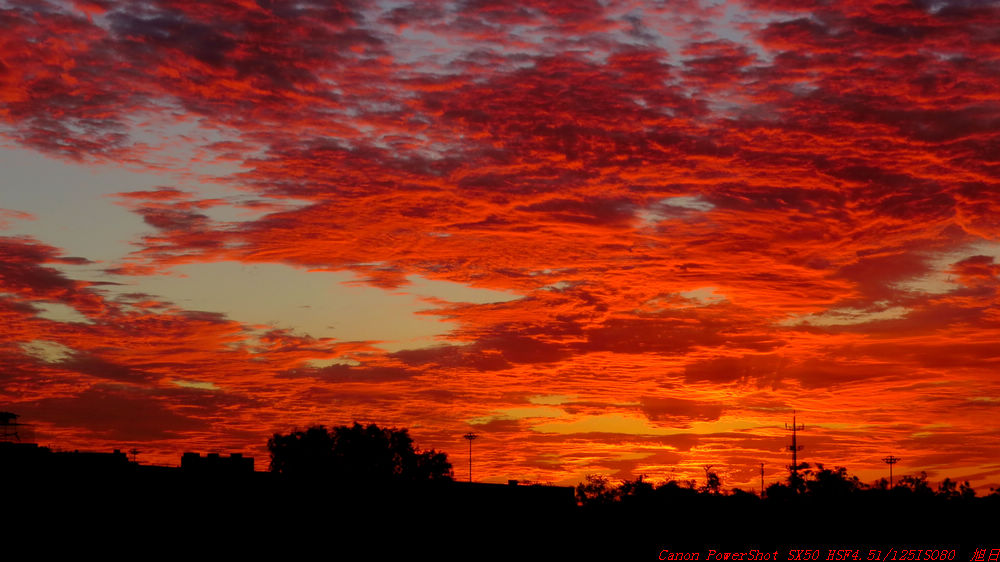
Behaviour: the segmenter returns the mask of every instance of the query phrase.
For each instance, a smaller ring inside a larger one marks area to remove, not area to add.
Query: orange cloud
[[[284,263],[323,271],[350,270],[365,284],[403,291],[411,275],[515,293],[519,298],[498,304],[429,301],[423,314],[448,322],[445,340],[434,346],[385,354],[368,342],[345,342],[241,323],[217,313],[192,311],[153,295],[110,296],[64,266],[88,263],[26,236],[0,238],[0,314],[4,321],[0,394],[59,444],[97,447],[141,440],[153,459],[169,462],[184,448],[261,448],[269,432],[307,424],[369,421],[411,428],[420,445],[462,453],[464,431],[479,431],[477,474],[570,483],[589,471],[694,479],[704,464],[724,465],[724,484],[748,486],[755,474],[743,465],[766,461],[777,479],[785,463],[783,425],[793,407],[808,424],[805,458],[875,474],[886,450],[937,476],[973,474],[978,487],[998,484],[996,436],[980,426],[998,407],[997,251],[1000,246],[997,145],[1000,126],[998,7],[964,2],[908,3],[746,1],[731,24],[714,7],[684,1],[671,14],[618,2],[416,3],[386,8],[351,1],[256,7],[225,1],[208,7],[156,0],[135,11],[119,3],[73,9],[38,1],[5,6],[0,14],[8,31],[0,41],[0,132],[11,142],[67,158],[161,168],[153,141],[187,144],[206,162],[233,162],[225,198],[169,188],[117,194],[120,204],[143,219],[146,230],[133,253],[104,271],[138,278],[191,262]],[[569,396],[554,419],[497,417],[535,396]],[[89,322],[59,322],[40,314],[46,302],[72,306]],[[193,121],[212,135],[172,138],[169,127]],[[260,211],[255,219],[218,218],[229,207]]]

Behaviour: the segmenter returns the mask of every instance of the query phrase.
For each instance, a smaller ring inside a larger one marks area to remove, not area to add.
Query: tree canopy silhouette
[[[421,451],[416,449],[407,429],[381,428],[374,424],[363,426],[356,422],[351,426],[340,426],[329,430],[321,425],[285,434],[276,433],[267,441],[271,456],[270,471],[294,477],[332,479],[343,482],[439,481],[452,479],[452,469],[445,453],[433,450]]]

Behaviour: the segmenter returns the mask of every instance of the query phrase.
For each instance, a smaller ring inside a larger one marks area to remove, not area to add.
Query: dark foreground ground
[[[696,553],[705,561],[710,553],[745,553],[742,559],[776,559],[835,560],[928,560],[935,559],[970,561],[978,548],[1000,549],[1000,516],[995,498],[980,498],[976,503],[942,503],[894,502],[887,496],[879,501],[808,501],[762,502],[755,497],[703,497],[683,502],[577,507],[565,488],[533,493],[527,487],[479,486],[465,484],[370,486],[348,483],[292,482],[270,477],[195,477],[178,473],[107,478],[94,475],[38,474],[1,474],[4,478],[2,552],[24,551],[29,555],[2,559],[68,559],[88,552],[104,559],[144,559],[412,560],[655,560],[677,553]],[[831,555],[828,550],[850,550]]]

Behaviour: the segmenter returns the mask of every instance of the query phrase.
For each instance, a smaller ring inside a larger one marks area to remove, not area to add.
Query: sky
[[[466,432],[475,432],[473,478],[571,485],[598,473],[614,479],[703,479],[709,465],[726,487],[750,489],[786,478],[792,415],[802,425],[800,461],[844,467],[868,482],[888,475],[883,456],[900,457],[893,473],[968,480],[982,493],[1000,483],[1000,2],[962,0],[752,0],[312,1],[222,0],[206,4],[175,0],[0,1],[0,409],[18,413],[39,443],[65,449],[137,449],[142,463],[177,464],[183,451],[249,454],[266,469],[268,436],[318,424],[370,423],[408,429],[419,447],[447,451],[457,478],[468,478]]]

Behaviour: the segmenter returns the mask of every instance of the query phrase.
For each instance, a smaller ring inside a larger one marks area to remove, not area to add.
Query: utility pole
[[[760,497],[763,498],[764,496],[764,463],[760,463],[760,472],[761,486],[761,490]]]
[[[805,429],[805,426],[796,424],[795,410],[793,410],[793,422],[790,427],[786,422],[785,429],[792,431],[792,444],[788,447],[793,456],[793,462],[791,468],[792,473],[796,482],[798,481],[798,473],[797,452],[803,448],[797,444],[797,432]]]
[[[472,483],[472,441],[478,437],[478,435],[474,433],[470,432],[462,436],[469,441],[469,482]]]
[[[890,475],[890,490],[893,486],[892,466],[901,460],[900,458],[890,455],[881,459],[882,461],[889,465]]]

